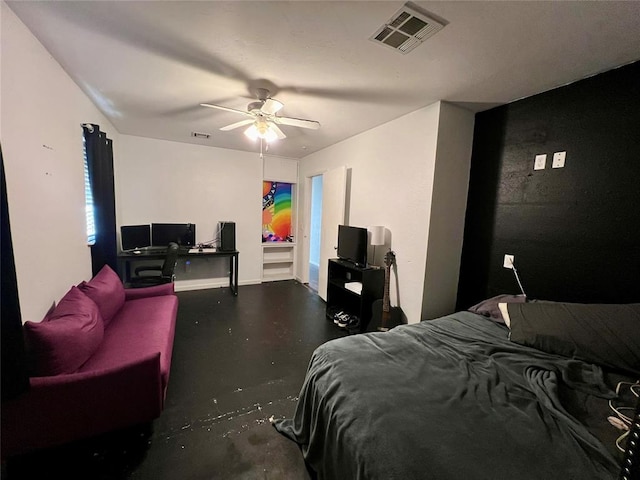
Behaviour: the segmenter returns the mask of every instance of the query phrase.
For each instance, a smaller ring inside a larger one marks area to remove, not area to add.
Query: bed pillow
[[[55,308],[42,322],[25,321],[24,328],[25,338],[32,361],[32,373],[37,376],[49,376],[75,372],[95,353],[103,339],[104,330],[103,323],[99,310],[96,304],[76,287],[72,287]]]
[[[524,295],[502,294],[485,300],[469,308],[468,311],[484,316],[498,323],[505,323],[505,320],[499,308],[499,303],[522,303],[526,302],[526,298]]]
[[[518,304],[508,303],[507,308],[510,321],[510,337],[511,341],[550,353],[571,357],[636,374],[640,372],[640,304],[584,304],[549,302],[542,301]]]
[[[111,320],[124,304],[125,300],[125,289],[118,275],[106,264],[89,282],[83,282],[77,286],[79,289],[96,303],[99,309],[105,325],[108,325]]]

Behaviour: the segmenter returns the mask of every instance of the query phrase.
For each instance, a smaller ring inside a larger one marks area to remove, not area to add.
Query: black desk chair
[[[135,268],[134,274],[135,276],[131,278],[129,286],[134,288],[139,287],[145,287],[169,283],[173,282],[175,277],[174,271],[177,263],[177,259],[179,251],[179,245],[173,242],[168,244],[166,255],[162,265],[158,265],[142,266]]]

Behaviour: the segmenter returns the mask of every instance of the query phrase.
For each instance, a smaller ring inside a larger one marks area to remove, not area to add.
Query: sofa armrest
[[[160,373],[160,353],[156,352],[135,362],[107,369],[46,377],[34,377],[30,379],[31,389],[19,397],[3,404],[1,441],[3,458],[34,449],[51,446],[150,421],[158,417],[162,411],[164,399]]]
[[[171,295],[175,294],[174,285],[173,283],[168,283],[155,286],[139,288],[131,288],[125,289],[125,301],[149,297],[167,295]]]

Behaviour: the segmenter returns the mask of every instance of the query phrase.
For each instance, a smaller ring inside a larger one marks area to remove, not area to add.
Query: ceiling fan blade
[[[279,124],[287,125],[304,128],[313,129],[320,129],[320,123],[316,121],[310,120],[287,117],[274,116],[273,121]]]
[[[246,119],[220,128],[221,131],[227,131],[246,125],[254,123],[254,119]]]
[[[284,107],[283,103],[282,103],[277,100],[271,98],[267,98],[264,102],[260,110],[264,113],[268,115],[272,115],[276,113]]]
[[[270,127],[277,135],[278,139],[282,139],[286,138],[286,135],[284,133],[275,123],[271,122],[270,123]]]
[[[216,109],[227,111],[241,114],[247,116],[253,116],[252,114],[246,111],[236,109],[219,105],[202,103],[200,105],[204,107],[206,107]]]

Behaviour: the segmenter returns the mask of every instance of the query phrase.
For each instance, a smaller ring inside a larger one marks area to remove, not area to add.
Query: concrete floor
[[[291,280],[240,287],[239,295],[234,298],[226,288],[178,293],[180,301],[171,373],[164,412],[152,425],[145,425],[53,449],[46,450],[11,459],[3,464],[2,478],[9,480],[59,477],[67,479],[137,479],[141,480],[212,479],[246,480],[261,479],[310,479],[297,446],[274,430],[268,421],[269,417],[292,417],[311,353],[320,344],[346,334],[325,318],[325,303],[307,287]]]

